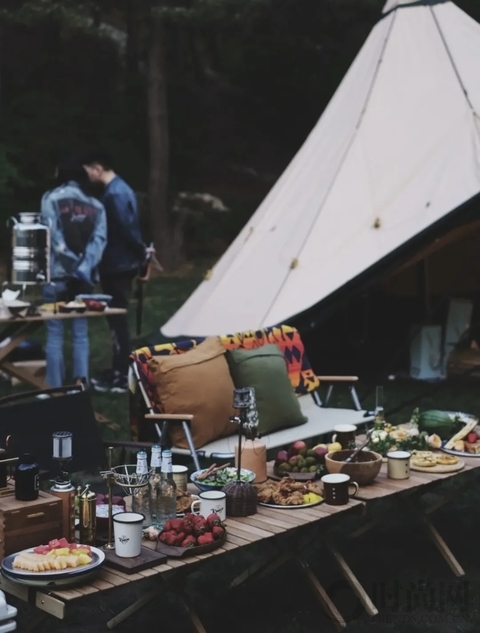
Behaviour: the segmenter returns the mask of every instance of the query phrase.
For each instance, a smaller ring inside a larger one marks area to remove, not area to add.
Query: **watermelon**
[[[432,410],[420,413],[418,420],[418,427],[420,432],[425,432],[429,435],[436,434],[443,440],[451,438],[455,431],[456,421],[451,418],[449,414],[443,411],[435,410]]]
[[[49,546],[47,545],[42,545],[35,548],[34,549],[34,553],[37,554],[45,555],[51,551]]]

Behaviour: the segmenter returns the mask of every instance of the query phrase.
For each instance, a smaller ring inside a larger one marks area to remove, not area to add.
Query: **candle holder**
[[[113,496],[112,498],[113,490],[113,476],[112,472],[113,454],[113,447],[108,447],[109,459],[108,458],[109,465],[109,470],[101,475],[106,477],[108,489],[108,540],[104,547],[105,550],[110,551],[115,549],[115,545],[113,537]]]
[[[255,406],[255,392],[253,388],[239,388],[234,390],[233,407],[238,410],[239,414],[231,418],[231,422],[239,425],[238,463],[237,464],[237,481],[228,484],[222,489],[226,494],[226,503],[227,515],[241,517],[248,516],[256,513],[257,501],[257,493],[256,489],[252,484],[241,481],[241,467],[242,439],[244,427],[249,424],[249,413]]]

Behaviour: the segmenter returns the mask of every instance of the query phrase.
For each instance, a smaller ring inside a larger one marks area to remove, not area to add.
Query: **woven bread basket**
[[[255,514],[257,510],[257,490],[252,484],[238,481],[227,484],[223,489],[226,494],[226,515],[232,517],[245,517]]]

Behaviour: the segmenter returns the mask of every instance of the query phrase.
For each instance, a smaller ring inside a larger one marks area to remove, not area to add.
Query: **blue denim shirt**
[[[100,268],[101,274],[106,276],[122,272],[137,270],[145,258],[146,247],[142,239],[139,220],[138,206],[135,194],[125,181],[117,175],[107,186],[102,200],[106,210],[108,226],[108,238]]]
[[[51,280],[60,280],[79,275],[93,283],[97,280],[97,269],[102,257],[105,248],[107,233],[106,213],[103,204],[96,199],[88,196],[82,191],[76,182],[72,181],[44,194],[41,203],[41,219],[44,224],[50,227],[51,243]]]

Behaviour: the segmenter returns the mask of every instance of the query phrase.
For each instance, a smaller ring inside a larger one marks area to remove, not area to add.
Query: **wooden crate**
[[[62,504],[61,499],[40,491],[38,500],[26,502],[16,500],[13,495],[0,498],[0,559],[12,553],[42,544],[47,544],[51,539],[62,537]]]

